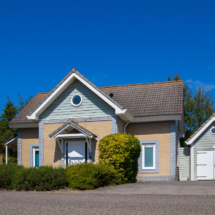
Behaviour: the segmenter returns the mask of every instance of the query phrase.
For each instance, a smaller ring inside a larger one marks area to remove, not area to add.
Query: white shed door
[[[197,151],[197,180],[208,180],[213,179],[213,151]]]

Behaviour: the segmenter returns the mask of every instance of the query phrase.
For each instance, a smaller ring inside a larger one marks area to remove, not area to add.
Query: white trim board
[[[191,145],[205,130],[215,121],[215,117],[213,117],[198,131],[189,141],[185,141],[185,142],[187,145]]]
[[[113,108],[115,109],[116,116],[117,115],[124,115],[127,120],[131,120],[133,119],[133,115],[126,109],[122,109],[120,108],[114,103],[100,92],[86,81],[78,75],[75,73],[72,73],[54,92],[29,116],[26,117],[30,120],[37,121],[39,120],[39,115],[41,115],[48,106],[51,105],[51,104],[67,87],[77,79],[78,80],[107,103]]]

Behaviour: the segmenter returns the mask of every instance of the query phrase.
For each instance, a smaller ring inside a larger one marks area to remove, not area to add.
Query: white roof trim
[[[205,130],[215,121],[215,117],[213,117],[198,131],[189,141],[185,141],[185,142],[187,145],[191,145]]]
[[[18,136],[14,138],[13,139],[8,141],[9,142],[4,143],[4,145],[7,145],[18,138]]]
[[[109,99],[96,89],[86,81],[77,74],[75,73],[72,73],[54,92],[33,112],[30,116],[28,116],[26,117],[30,120],[39,120],[39,115],[41,115],[46,108],[65,90],[75,79],[77,79],[92,91],[107,103],[112,107],[115,109],[115,113],[118,115],[120,114],[124,114],[127,110],[125,109],[123,110],[120,108]],[[131,113],[127,114],[131,118],[133,117]]]
[[[83,134],[59,134],[55,137],[58,138],[84,138],[87,137]]]
[[[83,131],[75,126],[71,124],[68,124],[67,126],[63,128],[50,138],[48,139],[51,139],[58,136],[59,133],[63,131],[68,127],[72,127],[79,131],[83,134],[85,134],[84,137],[86,136],[90,138],[94,137],[87,134]]]

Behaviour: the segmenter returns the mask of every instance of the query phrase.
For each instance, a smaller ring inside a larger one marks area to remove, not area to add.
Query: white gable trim
[[[185,141],[185,142],[187,145],[191,145],[205,130],[215,121],[215,117],[213,117],[198,131],[189,141]]]
[[[59,134],[60,136],[59,132],[60,133],[66,129],[66,128],[71,127],[72,127],[81,132],[84,136],[84,137],[87,136],[90,138],[94,137],[92,136],[91,136],[86,133],[82,130],[71,124],[69,124],[63,128],[54,135],[48,139],[51,139],[58,136]],[[61,135],[65,135],[67,134],[63,134]]]
[[[120,108],[109,99],[96,89],[86,81],[78,75],[75,73],[73,73],[54,91],[34,112],[29,116],[26,117],[29,118],[27,119],[36,121],[39,120],[39,115],[41,115],[46,108],[50,105],[72,82],[77,79],[78,80],[92,91],[107,103],[112,107],[115,109],[115,113],[118,115],[123,114],[126,112],[127,116],[128,114],[130,119],[131,118],[133,117],[131,113],[129,111],[129,115],[126,109],[123,109],[123,110]]]

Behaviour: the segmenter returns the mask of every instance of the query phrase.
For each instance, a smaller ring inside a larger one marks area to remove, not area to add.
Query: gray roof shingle
[[[171,81],[167,82],[163,82],[142,84],[124,85],[105,87],[99,87],[107,94],[114,93],[112,98],[122,105],[126,109],[127,109],[136,117],[150,116],[167,115],[177,115],[182,114],[183,100],[183,81]]]
[[[165,115],[181,115],[183,108],[183,81],[176,81],[162,82],[142,84],[124,85],[113,86],[103,87],[97,87],[77,71],[78,70],[73,69],[51,92],[43,93],[38,93],[26,106],[11,122],[11,124],[22,123],[32,123],[33,121],[28,120],[26,116],[28,116],[36,110],[73,72],[77,74],[94,87],[106,97],[108,98],[121,109],[127,109],[136,117],[152,116]],[[114,93],[112,97],[110,97],[110,93]]]

